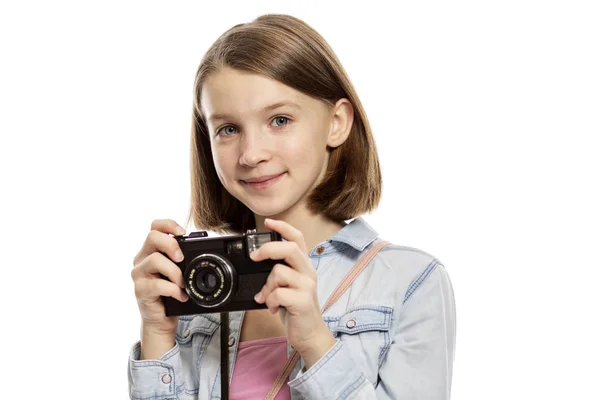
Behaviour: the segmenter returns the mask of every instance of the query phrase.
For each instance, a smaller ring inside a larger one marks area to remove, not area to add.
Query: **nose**
[[[245,132],[242,136],[239,161],[240,165],[247,167],[254,167],[262,162],[267,161],[271,158],[271,153],[268,147],[268,140],[267,135],[263,135],[261,132],[251,132],[249,133]]]

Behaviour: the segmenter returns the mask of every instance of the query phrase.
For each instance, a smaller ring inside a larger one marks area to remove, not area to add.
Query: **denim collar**
[[[378,233],[361,217],[357,217],[343,227],[326,241],[319,244],[310,252],[310,256],[315,256],[324,255],[332,251],[335,251],[336,244],[341,243],[348,245],[357,250],[362,251],[378,237]],[[321,247],[323,247],[319,253],[318,249]]]

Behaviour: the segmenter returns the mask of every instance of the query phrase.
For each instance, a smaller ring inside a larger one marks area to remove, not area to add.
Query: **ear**
[[[349,135],[353,124],[354,116],[354,110],[350,100],[343,98],[336,102],[332,110],[330,131],[327,142],[327,147],[334,148],[339,146],[345,142]]]

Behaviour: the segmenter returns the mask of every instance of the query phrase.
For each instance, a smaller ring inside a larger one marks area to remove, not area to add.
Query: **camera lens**
[[[207,294],[215,293],[214,292],[220,280],[215,270],[207,268],[202,268],[196,275],[196,285],[201,292]]]
[[[209,308],[216,307],[225,303],[231,298],[237,278],[233,267],[227,259],[218,255],[206,253],[198,256],[191,261],[184,273],[184,280],[186,292],[200,306]]]

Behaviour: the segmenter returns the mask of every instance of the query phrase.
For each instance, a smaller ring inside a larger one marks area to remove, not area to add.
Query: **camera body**
[[[249,230],[245,234],[209,238],[206,231],[191,232],[189,235],[175,236],[184,257],[183,261],[175,264],[181,269],[186,291],[190,298],[187,302],[183,303],[172,297],[162,296],[167,316],[174,316],[226,312],[267,308],[265,304],[255,302],[254,297],[263,287],[274,265],[283,261],[269,259],[257,262],[250,259],[249,254],[264,244],[271,241],[282,241],[281,236],[276,232],[257,233],[256,230]]]

